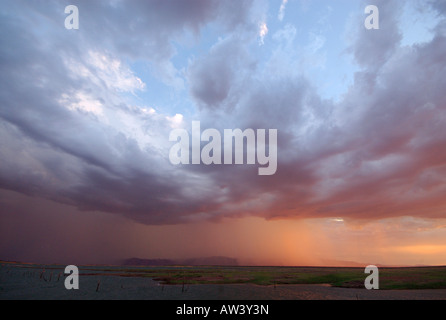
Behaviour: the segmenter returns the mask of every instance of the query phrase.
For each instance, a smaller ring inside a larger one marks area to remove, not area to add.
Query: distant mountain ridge
[[[123,260],[121,264],[127,266],[164,266],[177,265],[200,266],[238,266],[238,262],[237,259],[227,257],[219,256],[212,257],[204,257],[185,259],[174,260],[170,259],[151,259],[131,258]]]

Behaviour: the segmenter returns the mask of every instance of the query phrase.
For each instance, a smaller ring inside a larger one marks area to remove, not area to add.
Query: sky
[[[32,262],[78,264],[113,263],[127,258],[168,259],[220,256],[235,258],[241,265],[446,265],[446,48],[446,5],[445,1],[355,0],[109,0],[2,0],[0,18],[0,259]],[[222,135],[225,129],[277,130],[277,171],[271,175],[258,175],[258,165],[173,164],[168,156],[175,142],[168,140],[172,130],[183,129],[192,135],[193,121],[199,121],[202,129],[214,129]],[[379,10],[379,29],[367,29],[365,8],[373,3]],[[65,7],[74,4],[79,10],[79,29],[67,29]]]

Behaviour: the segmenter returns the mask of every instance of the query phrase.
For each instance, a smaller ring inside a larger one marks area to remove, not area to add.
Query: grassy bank
[[[209,283],[216,284],[233,284],[237,283],[263,285],[309,284],[326,284],[334,286],[350,288],[364,288],[364,281],[367,276],[362,268],[310,268],[298,267],[294,268],[272,267],[237,267],[233,268],[187,268],[176,270],[149,272],[148,276],[153,277],[157,280],[167,284],[205,284]],[[425,268],[380,268],[380,289],[446,289],[446,267],[427,267]]]

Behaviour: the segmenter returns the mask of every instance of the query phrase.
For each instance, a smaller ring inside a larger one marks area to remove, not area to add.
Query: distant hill
[[[217,256],[215,257],[206,257],[190,259],[185,260],[181,262],[181,264],[186,265],[191,265],[195,266],[200,265],[223,266],[235,266],[239,265],[237,259],[227,257]]]
[[[185,259],[180,260],[162,259],[148,259],[132,258],[124,260],[121,264],[127,266],[166,266],[177,265],[200,266],[237,266],[238,264],[237,259],[227,257],[217,256],[215,257],[205,257]]]
[[[173,260],[165,259],[147,259],[133,258],[132,258],[124,260],[121,264],[123,265],[130,266],[161,266],[172,265],[176,265],[176,264]]]

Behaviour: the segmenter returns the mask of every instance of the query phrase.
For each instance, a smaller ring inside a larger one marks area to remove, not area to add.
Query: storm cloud
[[[287,57],[292,29],[289,25],[264,41],[276,41],[277,47],[271,55],[263,52],[259,42],[258,28],[265,19],[268,6],[262,1],[180,1],[75,1],[80,11],[80,29],[72,33],[63,27],[65,1],[6,1],[2,5],[0,24],[0,188],[71,206],[83,211],[96,211],[115,214],[146,224],[172,224],[246,216],[254,216],[271,219],[333,217],[376,219],[406,216],[433,218],[444,217],[446,185],[446,100],[444,93],[446,64],[445,9],[437,2],[429,2],[440,21],[427,42],[403,45],[398,12],[399,1],[375,1],[380,9],[380,30],[355,29],[350,45],[345,50],[357,66],[352,83],[338,100],[323,98],[317,86],[298,68],[287,68],[282,58]],[[258,177],[253,166],[172,166],[169,161],[169,133],[173,126],[171,114],[165,113],[136,98],[143,93],[155,89],[131,68],[135,63],[144,63],[154,79],[174,89],[173,93],[186,95],[195,114],[184,117],[181,126],[187,127],[191,120],[200,120],[203,128],[253,128],[278,129],[278,170],[274,176]],[[199,46],[205,28],[210,26],[222,34],[209,48],[189,57],[184,68],[177,67],[178,49]],[[360,12],[351,19],[362,27],[364,15]]]

